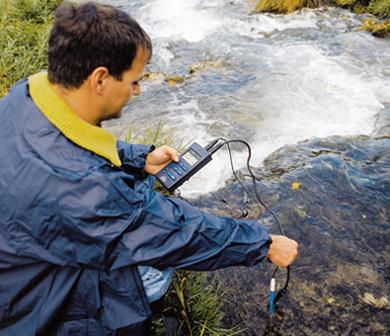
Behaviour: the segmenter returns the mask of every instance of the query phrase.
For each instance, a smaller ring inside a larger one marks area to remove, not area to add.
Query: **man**
[[[158,270],[181,268],[193,270],[209,270],[235,265],[254,265],[266,257],[283,268],[292,263],[297,254],[297,244],[286,237],[269,235],[258,222],[219,217],[203,212],[178,199],[165,197],[152,191],[153,175],[172,160],[177,160],[177,151],[166,146],[156,149],[152,146],[132,145],[119,141],[100,127],[101,121],[119,117],[123,107],[132,96],[140,93],[139,81],[152,54],[150,39],[138,24],[125,13],[110,6],[93,3],[80,5],[64,4],[58,8],[49,41],[48,73],[40,73],[17,83],[0,104],[0,335],[148,335],[151,311],[138,266],[148,266]]]

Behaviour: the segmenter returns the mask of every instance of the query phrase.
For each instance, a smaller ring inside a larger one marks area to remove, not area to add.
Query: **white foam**
[[[197,42],[202,40],[209,34],[214,31],[220,26],[221,22],[218,18],[212,15],[206,10],[197,8],[200,1],[166,0],[154,0],[144,6],[143,11],[145,14],[142,20],[147,27],[147,31],[155,38],[184,39],[191,42]]]
[[[242,102],[242,106],[237,106],[238,110],[248,113],[257,113],[258,125],[250,126],[257,129],[257,134],[252,141],[253,157],[252,165],[258,167],[265,157],[284,145],[296,143],[301,140],[336,135],[370,134],[374,128],[375,116],[383,107],[384,86],[383,82],[371,81],[361,74],[347,72],[340,63],[346,62],[339,57],[330,57],[326,55],[317,47],[310,45],[292,45],[277,50],[272,47],[272,58],[268,58],[270,67],[275,69],[275,76],[268,78],[269,82],[260,80],[259,88],[253,87],[249,93],[246,88],[236,94]],[[226,178],[231,176],[230,163],[226,153],[218,153],[213,161],[183,187],[184,195],[188,197],[195,197],[223,186]],[[236,169],[245,167],[246,151],[234,153]],[[252,101],[257,101],[258,109],[254,110]],[[390,93],[387,93],[385,98],[389,99]],[[259,79],[264,75],[259,73]]]
[[[299,14],[295,13],[284,16],[269,14],[262,14],[254,15],[245,20],[237,19],[231,20],[230,24],[225,26],[232,26],[231,30],[240,35],[252,37],[256,38],[259,35],[276,31],[281,31],[289,29],[308,28],[317,28],[317,22],[313,12],[307,12]]]
[[[324,136],[336,134],[342,135],[359,134],[369,134],[373,128],[374,116],[383,107],[375,93],[375,87],[362,75],[349,73],[339,65],[337,57],[328,57],[319,49],[310,45],[295,45],[283,48],[274,53],[274,58],[270,61],[272,66],[286,72],[286,80],[282,79],[276,80],[277,84],[268,91],[264,100],[270,102],[270,105],[277,108],[278,116],[277,120],[271,117],[262,122],[262,128],[266,129],[272,126],[266,123],[277,125],[279,135],[287,136],[297,140],[303,137]]]
[[[273,78],[269,85],[269,90],[265,92],[259,104],[264,112],[261,122],[259,122],[257,135],[254,140],[254,158],[258,163],[275,150],[287,144],[293,144],[301,140],[316,137],[324,137],[335,135],[369,134],[374,126],[375,116],[383,106],[377,95],[378,88],[376,83],[369,82],[363,76],[347,73],[338,63],[337,58],[328,58],[313,46],[302,45],[286,47],[275,53],[270,65],[282,71],[286,71],[285,78]],[[306,66],[301,65],[307,60]]]

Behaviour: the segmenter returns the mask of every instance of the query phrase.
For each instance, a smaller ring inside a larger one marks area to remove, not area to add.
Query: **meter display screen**
[[[197,153],[192,150],[190,150],[187,152],[182,156],[184,160],[188,162],[191,166],[195,164],[201,158]]]

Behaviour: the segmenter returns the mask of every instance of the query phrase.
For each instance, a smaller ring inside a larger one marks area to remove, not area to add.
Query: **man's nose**
[[[138,84],[134,84],[132,87],[132,95],[136,96],[140,94],[141,92],[141,88],[139,84],[137,83]]]

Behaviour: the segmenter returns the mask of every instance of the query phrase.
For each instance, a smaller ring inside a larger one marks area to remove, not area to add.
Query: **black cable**
[[[256,178],[250,166],[250,162],[252,153],[250,146],[246,141],[234,139],[235,140],[226,140],[223,138],[217,138],[223,141],[223,143],[220,143],[217,147],[213,149],[211,145],[212,151],[209,151],[212,155],[224,145],[226,144],[228,148],[233,174],[238,182],[249,195],[247,188],[243,186],[243,185],[237,176],[234,169],[233,164],[231,152],[229,144],[232,143],[240,143],[245,145],[248,148],[247,167],[248,171],[252,179],[255,193],[257,201],[270,213],[275,220],[278,225],[281,234],[285,236],[284,230],[274,212],[270,209],[267,206],[261,199],[258,192]]]
[[[243,202],[246,203],[248,203],[248,198],[250,198],[249,192],[247,189],[238,177],[235,171],[234,166],[231,149],[229,143],[226,144],[228,149],[230,161],[232,172],[235,178],[242,188],[244,192]]]
[[[250,197],[250,195],[248,190],[238,177],[234,168],[234,166],[231,149],[228,141],[223,138],[218,138],[217,141],[220,140],[224,141],[224,144],[226,144],[228,149],[230,161],[232,172],[235,178],[240,185],[244,191],[244,195],[246,195],[249,199]],[[218,149],[222,147],[220,145],[220,147]],[[214,144],[215,146],[215,143]]]
[[[228,148],[229,155],[233,174],[237,181],[241,186],[248,196],[250,195],[247,188],[243,184],[239,179],[235,171],[231,151],[229,144],[232,143],[240,143],[245,145],[248,151],[247,163],[246,163],[248,171],[252,179],[257,202],[265,208],[272,216],[278,225],[281,235],[285,236],[284,230],[276,215],[261,199],[258,192],[256,178],[250,166],[250,162],[252,154],[251,147],[246,141],[242,140],[235,139],[231,140],[227,140],[223,138],[214,139],[207,147],[207,150],[212,154],[213,154],[226,144]],[[277,293],[274,300],[275,304],[286,294],[290,278],[290,266],[287,266],[287,272],[285,285]],[[271,278],[274,278],[278,269],[277,265]],[[220,143],[215,147],[219,140],[224,142]]]

